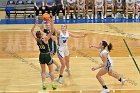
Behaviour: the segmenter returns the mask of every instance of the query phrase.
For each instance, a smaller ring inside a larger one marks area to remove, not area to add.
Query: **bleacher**
[[[5,10],[9,12],[7,12],[8,14],[9,15],[5,17],[9,18],[13,18],[11,17],[18,18],[19,17],[26,18],[27,16],[34,15],[35,11],[34,10],[34,0],[14,0],[8,1],[10,0],[3,0],[5,1],[0,3],[4,6],[2,6],[1,5],[0,10],[5,11]]]
[[[5,17],[8,18],[24,18],[24,19],[29,17],[30,18],[34,18],[35,13],[34,6],[34,0],[10,0],[12,1],[6,0],[0,0],[0,11],[4,11],[7,10],[10,12],[8,14],[10,15]],[[90,15],[92,11],[92,10],[90,8],[88,11]],[[111,13],[111,9],[108,9],[108,13],[110,14]],[[119,9],[116,11],[121,12],[122,12],[122,9]],[[97,10],[100,12],[101,12],[101,10]],[[71,14],[73,11],[70,11]],[[133,11],[128,11],[131,12]]]

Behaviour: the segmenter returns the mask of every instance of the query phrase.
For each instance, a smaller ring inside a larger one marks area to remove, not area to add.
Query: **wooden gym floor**
[[[107,75],[103,76],[104,79],[111,91],[110,93],[140,93],[140,74],[136,66],[134,61],[132,60],[131,55],[128,50],[129,48],[137,64],[138,68],[140,68],[140,32],[139,23],[124,23],[108,24],[68,24],[68,30],[76,34],[80,34],[87,33],[87,37],[78,39],[74,38],[70,38],[69,42],[70,54],[70,61],[72,76],[68,77],[67,73],[64,73],[64,83],[63,85],[56,83],[58,87],[55,91],[52,90],[50,85],[50,79],[48,79],[48,88],[45,92],[41,90],[41,85],[40,66],[38,60],[38,55],[39,53],[37,45],[30,32],[30,30],[33,25],[0,25],[0,93],[100,93],[102,88],[96,78],[97,71],[93,72],[91,68],[98,65],[102,62],[100,58],[98,53],[99,51],[95,49],[90,49],[89,46],[91,44],[98,44],[102,40],[107,40],[113,44],[113,49],[110,54],[113,60],[113,69],[118,73],[127,79],[126,83],[122,86],[117,80]],[[55,71],[55,79],[57,79],[59,73]],[[54,56],[54,59],[60,64],[59,60],[58,60],[57,56]],[[56,29],[60,29],[60,25],[55,25]],[[124,39],[129,47],[127,48],[124,41]],[[39,30],[38,26],[35,30]]]

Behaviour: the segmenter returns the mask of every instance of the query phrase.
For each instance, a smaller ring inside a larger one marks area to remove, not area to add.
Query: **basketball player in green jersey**
[[[52,56],[54,56],[56,52],[56,47],[57,49],[56,44],[56,36],[55,31],[51,37],[50,37],[49,41],[49,45],[51,52]],[[41,32],[42,30],[45,34],[46,33],[47,36],[50,32],[51,30],[51,24],[50,23],[46,23],[44,27],[44,22],[43,20],[41,27],[40,25]],[[53,63],[55,64],[57,68],[56,67],[55,71],[59,71],[60,67],[57,62],[53,59]]]
[[[41,31],[37,31],[35,34],[34,30],[36,26],[36,22],[34,25],[31,30],[31,32],[33,36],[37,42],[38,48],[39,46],[40,53],[39,58],[41,69],[42,86],[42,89],[45,90],[46,90],[47,86],[46,81],[46,63],[47,65],[51,76],[50,79],[51,77],[52,87],[54,89],[56,89],[56,84],[55,86],[54,81],[53,66],[53,61],[51,57],[50,49],[48,44],[49,42],[49,40],[51,36],[54,31],[54,24],[52,19],[51,21],[51,30],[50,35],[49,33],[46,37],[46,34]]]

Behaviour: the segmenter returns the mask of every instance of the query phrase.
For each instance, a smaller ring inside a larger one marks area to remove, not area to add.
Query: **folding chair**
[[[28,15],[29,18],[34,16],[35,15],[34,6],[34,1],[32,0],[28,0],[26,1],[25,10],[25,17]]]
[[[16,3],[16,18],[18,14],[24,15],[23,16],[25,19],[25,4],[23,0],[18,0]]]

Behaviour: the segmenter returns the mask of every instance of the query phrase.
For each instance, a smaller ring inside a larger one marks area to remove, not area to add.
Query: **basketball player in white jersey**
[[[58,80],[58,81],[61,85],[63,83],[62,76],[63,78],[63,73],[66,65],[66,70],[65,71],[69,74],[67,75],[72,75],[70,73],[69,58],[69,49],[67,44],[68,42],[69,36],[76,38],[81,38],[86,36],[86,34],[82,35],[75,35],[70,32],[67,31],[67,26],[68,25],[65,24],[61,25],[61,30],[56,31],[58,39],[58,43],[57,41],[58,45],[58,51],[57,49],[58,56],[60,60],[61,64],[60,72]]]
[[[101,64],[101,65],[97,67],[93,67],[92,70],[93,71],[98,70],[96,69],[100,69],[96,76],[96,77],[102,86],[103,88],[104,89],[100,92],[103,93],[108,93],[109,91],[109,90],[106,85],[102,77],[104,75],[107,73],[111,76],[117,79],[119,80],[117,81],[120,81],[123,85],[125,81],[125,79],[123,79],[120,75],[113,71],[111,67],[112,67],[112,61],[110,56],[109,53],[110,52],[112,48],[112,44],[111,43],[109,44],[108,45],[106,41],[101,41],[100,45],[98,46],[91,46],[89,47],[94,47],[100,49],[100,56],[103,62],[103,64]]]
[[[136,0],[136,19],[140,18],[139,17],[139,13],[138,12],[140,8],[140,0]]]
[[[104,18],[106,18],[106,14],[108,13],[106,13],[108,8],[111,8],[112,12],[112,15],[111,15],[113,19],[115,15],[114,16],[115,12],[114,14],[114,0],[105,0],[105,13]]]
[[[77,0],[67,0],[67,19],[69,19],[69,12],[72,7],[73,10],[74,15],[73,13],[73,19],[76,19],[76,6]]]
[[[132,19],[136,18],[135,17],[135,0],[126,0],[126,19],[128,19],[128,10],[132,10],[133,12]]]
[[[81,9],[83,14],[82,15],[82,16],[84,20],[86,15],[85,14],[85,0],[77,0],[77,4],[78,12],[78,19],[80,19],[80,11]]]
[[[97,12],[98,10],[96,9],[101,9],[102,11],[101,15],[101,19],[104,19],[104,0],[95,0],[95,19],[99,18],[98,17]]]

